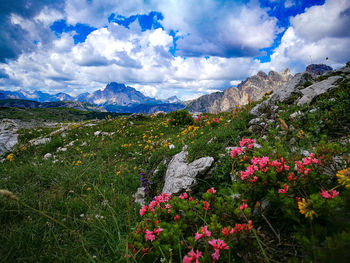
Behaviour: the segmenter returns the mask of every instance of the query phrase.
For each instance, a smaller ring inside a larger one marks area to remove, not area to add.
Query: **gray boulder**
[[[137,193],[133,194],[134,202],[140,204],[142,206],[146,205],[145,204],[145,188],[143,187],[139,187],[136,192]]]
[[[168,166],[165,177],[165,181],[164,186],[162,192],[167,193],[173,194],[185,189],[196,183],[196,176],[201,173],[206,173],[212,165],[214,161],[214,157],[203,157],[192,162],[192,163],[188,164],[186,160],[188,153],[186,150],[186,147],[184,147],[183,151],[182,151],[174,156],[173,157]]]
[[[302,96],[297,102],[298,107],[299,106],[310,103],[313,99],[322,94],[332,89],[337,87],[337,86],[333,84],[342,77],[340,76],[332,76],[325,80],[316,83],[306,88],[301,90]]]
[[[250,112],[251,114],[255,116],[259,116],[264,108],[270,107],[276,103],[281,102],[285,102],[290,99],[293,94],[301,94],[299,88],[303,86],[307,81],[315,81],[310,73],[305,72],[303,73],[299,73],[297,74],[285,84],[281,87],[275,92],[273,94],[270,98],[255,106]]]

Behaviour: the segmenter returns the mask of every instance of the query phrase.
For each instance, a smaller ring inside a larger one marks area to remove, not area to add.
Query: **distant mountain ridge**
[[[102,90],[97,90],[91,94],[87,92],[74,97],[62,92],[53,95],[39,91],[23,91],[25,90],[12,91],[0,90],[0,99],[11,99],[28,100],[42,103],[63,101],[82,102],[90,103],[96,106],[112,111],[126,113],[130,113],[134,112],[139,113],[153,113],[158,109],[167,112],[183,108],[185,107],[178,98],[174,96],[164,100],[157,99],[146,96],[132,87],[119,83],[111,82]],[[21,103],[13,103],[11,105],[21,105]],[[30,103],[34,107],[36,106],[32,103]],[[42,105],[44,108],[46,105]]]
[[[233,108],[237,105],[242,105],[246,104],[250,101],[258,100],[262,98],[264,94],[269,91],[274,91],[286,83],[292,76],[288,68],[280,73],[279,72],[271,71],[267,74],[261,71],[243,81],[236,87],[229,88],[222,92],[217,92],[199,97],[199,98],[190,102],[186,107],[189,111],[196,112],[206,112],[215,113],[223,111],[227,111]]]
[[[86,102],[68,101],[61,101],[41,102],[28,100],[18,99],[3,99],[5,100],[0,100],[0,107],[10,107],[30,109],[45,108],[71,108],[83,111],[85,111],[106,112],[105,108],[95,106],[95,105]]]

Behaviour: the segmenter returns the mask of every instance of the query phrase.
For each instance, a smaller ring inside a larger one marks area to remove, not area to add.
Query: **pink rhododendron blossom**
[[[241,205],[240,206],[240,210],[244,211],[247,207],[248,209],[248,205],[243,201]]]
[[[251,182],[249,183],[255,183],[258,179],[258,177],[256,176],[254,176],[253,179],[248,180]]]
[[[229,226],[229,228],[224,227],[221,232],[222,232],[222,234],[226,237],[229,235],[231,230]]]
[[[291,181],[296,181],[298,178],[298,176],[294,176],[294,173],[289,173],[288,176],[288,180]]]
[[[231,152],[231,158],[233,158],[237,155],[238,155],[242,154],[245,150],[238,147],[234,147]]]
[[[287,193],[287,192],[289,188],[290,187],[286,184],[284,184],[284,188],[283,189],[279,189],[278,192],[278,193],[282,193],[283,194]]]
[[[188,251],[187,257],[186,255],[183,259],[183,263],[190,263],[194,262],[195,263],[199,263],[199,258],[202,257],[202,252],[201,252],[197,250],[196,249],[196,254],[193,249],[189,252]]]
[[[186,192],[179,196],[180,199],[184,199],[183,200],[188,198],[188,194]]]
[[[209,210],[210,208],[210,203],[206,202],[208,201],[203,201],[203,210]]]
[[[208,188],[207,193],[212,193],[214,195],[216,192],[215,188],[213,187],[209,189]]]
[[[229,248],[226,243],[222,240],[217,239],[213,239],[208,242],[214,249],[214,253],[211,254],[212,257],[214,261],[217,261],[219,259],[220,255],[220,250],[228,250]]]
[[[155,234],[154,236],[153,231],[146,230],[145,237],[146,241],[149,240],[152,242],[155,240]]]
[[[154,229],[153,232],[158,235],[157,236],[159,236],[159,234],[164,230],[158,226],[158,229]]]
[[[338,193],[337,191],[332,189],[333,190],[326,191],[322,189],[321,188],[321,193],[320,195],[325,198],[328,199],[330,199],[331,197],[331,199],[339,195],[339,191]]]
[[[142,217],[147,211],[148,207],[147,206],[143,206],[140,210],[139,213]]]
[[[210,237],[211,235],[211,230],[210,232],[207,228],[207,226],[203,226],[205,227],[201,227],[201,233],[196,232],[195,235],[195,241],[196,241],[201,238],[204,237]]]
[[[178,215],[177,214],[174,218],[174,221],[176,221],[180,220],[180,216]]]
[[[255,141],[257,140],[253,139],[252,140],[248,138],[249,139],[246,139],[242,138],[242,139],[239,144],[240,144],[240,147],[244,147],[246,144],[248,149],[249,149],[253,148],[255,143],[257,142]]]
[[[216,123],[220,123],[219,122],[218,118],[214,118],[212,121]]]

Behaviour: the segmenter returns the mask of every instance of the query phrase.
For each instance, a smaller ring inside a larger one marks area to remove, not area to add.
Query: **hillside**
[[[98,121],[73,122],[62,128],[19,129],[19,144],[10,152],[5,155],[0,167],[0,217],[0,253],[4,262],[96,261],[101,262],[182,262],[244,262],[348,262],[350,258],[350,76],[350,63],[345,67],[316,76],[306,72],[296,75],[271,94],[266,94],[258,101],[217,114],[191,116],[185,111],[147,116],[137,114],[108,118]],[[52,109],[37,109],[44,112]]]

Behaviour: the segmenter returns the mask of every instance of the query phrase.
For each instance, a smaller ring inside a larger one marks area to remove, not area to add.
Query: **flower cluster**
[[[344,186],[349,189],[350,187],[350,168],[346,168],[348,169],[344,169],[340,171],[338,171],[336,175],[338,179],[338,182],[339,184]]]

